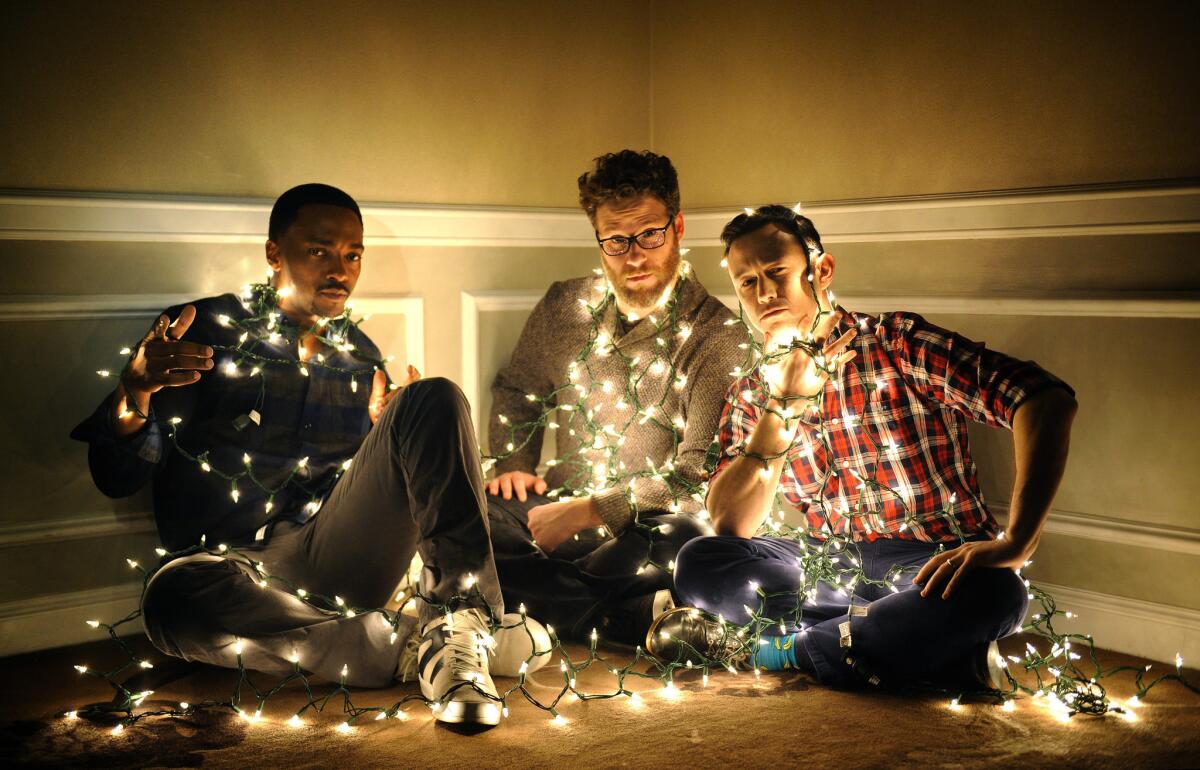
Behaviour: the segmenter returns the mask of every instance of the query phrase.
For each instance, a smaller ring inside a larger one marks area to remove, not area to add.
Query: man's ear
[[[266,259],[272,271],[278,273],[282,268],[282,258],[278,244],[273,240],[268,239],[265,243],[265,251]]]
[[[677,242],[682,240],[685,228],[684,223],[684,216],[682,210],[675,215],[674,222],[674,228]]]
[[[832,283],[836,266],[836,258],[831,254],[827,252],[823,252],[815,262],[811,270],[818,289],[823,290],[828,290]]]

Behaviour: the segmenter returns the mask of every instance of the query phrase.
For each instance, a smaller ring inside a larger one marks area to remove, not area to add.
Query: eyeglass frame
[[[616,235],[601,239],[597,231],[595,234],[598,244],[605,255],[615,257],[622,256],[629,253],[634,242],[638,243],[639,247],[648,250],[661,248],[666,243],[665,232],[672,228],[674,219],[678,212],[670,214],[667,224],[661,227],[649,228],[632,236],[624,235]],[[643,245],[640,239],[644,236],[656,232],[662,234],[664,238],[663,242],[651,247]],[[604,245],[605,242],[612,241],[622,239],[626,241],[625,249],[615,254],[608,252]]]

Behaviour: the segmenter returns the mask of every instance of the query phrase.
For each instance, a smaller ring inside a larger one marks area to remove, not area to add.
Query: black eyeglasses
[[[669,219],[667,224],[661,227],[648,229],[633,236],[626,236],[620,235],[602,239],[597,235],[597,241],[604,253],[610,256],[619,256],[628,252],[635,240],[642,249],[655,249],[662,246],[666,240],[666,231],[670,229],[673,223],[674,213]]]

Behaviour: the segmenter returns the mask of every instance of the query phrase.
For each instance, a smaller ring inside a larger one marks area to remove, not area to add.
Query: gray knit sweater
[[[634,518],[634,512],[699,512],[703,498],[694,490],[704,479],[704,457],[714,438],[733,368],[746,363],[746,351],[738,345],[749,341],[741,323],[725,323],[736,317],[706,291],[689,269],[676,286],[674,303],[655,316],[640,319],[622,335],[614,299],[604,300],[604,279],[589,277],[554,283],[530,315],[508,365],[500,370],[492,386],[493,404],[489,422],[490,454],[504,456],[496,465],[497,474],[515,470],[533,473],[541,454],[544,426],[529,427],[543,416],[543,402],[558,407],[545,418],[558,424],[556,460],[545,475],[550,488],[566,494],[591,494],[601,517],[613,534],[620,534]],[[601,308],[594,316],[579,299]]]

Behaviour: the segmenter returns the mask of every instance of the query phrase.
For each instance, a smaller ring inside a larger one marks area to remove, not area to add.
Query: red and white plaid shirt
[[[886,537],[938,542],[998,531],[985,503],[968,446],[966,419],[1009,429],[1017,407],[1030,396],[1049,387],[1071,388],[1032,362],[1017,360],[932,324],[913,313],[897,312],[876,317],[847,312],[830,340],[857,324],[860,333],[849,346],[858,352],[837,380],[826,383],[821,419],[808,407],[780,478],[780,492],[805,515],[812,536],[847,535],[858,541]],[[768,395],[760,369],[732,383],[716,436],[720,452],[713,479],[736,457],[743,455]],[[828,436],[831,456],[821,438],[822,425]],[[878,483],[884,490],[863,483],[864,478]]]

